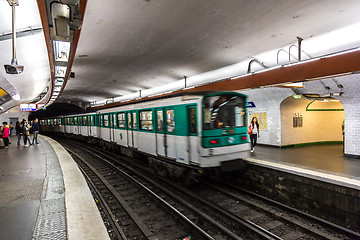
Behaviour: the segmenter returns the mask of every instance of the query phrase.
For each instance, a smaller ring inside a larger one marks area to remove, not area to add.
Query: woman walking
[[[16,124],[15,128],[16,134],[18,138],[17,144],[19,148],[20,147],[21,147],[20,143],[22,134],[23,132],[21,125],[19,121],[17,121]]]
[[[249,126],[249,132],[251,144],[251,152],[254,152],[255,149],[253,148],[256,146],[257,142],[257,138],[260,137],[259,134],[259,124],[256,117],[253,117]]]

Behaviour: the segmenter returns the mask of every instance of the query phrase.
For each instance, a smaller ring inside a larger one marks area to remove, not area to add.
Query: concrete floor
[[[345,158],[343,153],[342,144],[330,144],[326,145],[314,145],[295,147],[279,149],[279,148],[257,145],[253,154],[249,157],[257,159],[288,163],[305,167],[338,174],[341,174],[358,177],[360,176],[360,159]]]
[[[8,149],[0,149],[0,235],[0,239],[10,239],[14,240],[19,239],[31,239],[37,216],[40,203],[43,181],[45,177],[46,163],[46,158],[44,148],[41,144],[25,148],[17,148],[16,137],[10,137],[11,144]]]

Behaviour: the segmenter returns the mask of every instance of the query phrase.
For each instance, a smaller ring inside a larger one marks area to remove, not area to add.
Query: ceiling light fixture
[[[69,60],[70,46],[71,46],[70,42],[59,41],[55,40],[57,41],[53,41],[54,55],[55,62],[56,61],[66,62]]]
[[[6,73],[9,74],[19,74],[23,72],[24,68],[24,66],[18,64],[16,57],[16,39],[15,20],[15,6],[17,6],[19,5],[18,0],[8,0],[8,2],[12,8],[12,57],[11,64],[9,65],[4,65]]]
[[[55,66],[55,77],[65,77],[66,72],[67,68],[68,67],[59,66]]]

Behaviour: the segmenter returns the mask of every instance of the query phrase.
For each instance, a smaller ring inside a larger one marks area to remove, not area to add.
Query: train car
[[[41,127],[41,130],[45,132],[61,132],[63,124],[62,121],[62,117],[57,117],[53,118],[45,119],[41,119],[40,118],[39,123]]]
[[[247,123],[246,96],[242,94],[233,92],[221,92],[208,94],[185,95],[131,104],[100,110],[95,113],[89,113],[64,116],[60,116],[64,124],[64,132],[77,135],[97,138],[104,142],[120,147],[122,153],[131,156],[135,153],[145,155],[155,169],[166,174],[176,171],[177,176],[186,170],[193,169],[199,171],[206,169],[217,169],[224,170],[228,168],[232,169],[237,160],[245,158],[249,155],[250,145],[247,134]]]

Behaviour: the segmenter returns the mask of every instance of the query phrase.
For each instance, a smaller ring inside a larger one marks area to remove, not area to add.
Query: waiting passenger
[[[23,118],[22,125],[22,129],[24,141],[24,147],[29,147],[29,145],[27,143],[28,141],[30,145],[30,141],[29,137],[30,133],[30,127],[28,123],[27,125],[27,121],[24,119]]]
[[[33,139],[32,143],[33,145],[35,141],[37,145],[38,144],[39,144],[37,139],[38,137],[38,135],[40,127],[39,128],[38,118],[36,118],[33,123],[32,126],[33,135]]]
[[[4,147],[7,148],[9,147],[9,141],[8,136],[9,138],[10,129],[8,125],[7,126],[7,122],[3,122],[3,129],[2,138],[4,142]]]
[[[0,148],[4,148],[4,142],[2,138],[3,128],[4,127],[0,126]]]
[[[16,124],[15,128],[16,134],[18,138],[17,144],[19,146],[17,147],[21,147],[20,143],[22,134],[23,132],[23,130],[19,121],[17,121]]]
[[[12,122],[11,121],[9,126],[10,128],[10,136],[13,136],[13,133],[14,127]]]

